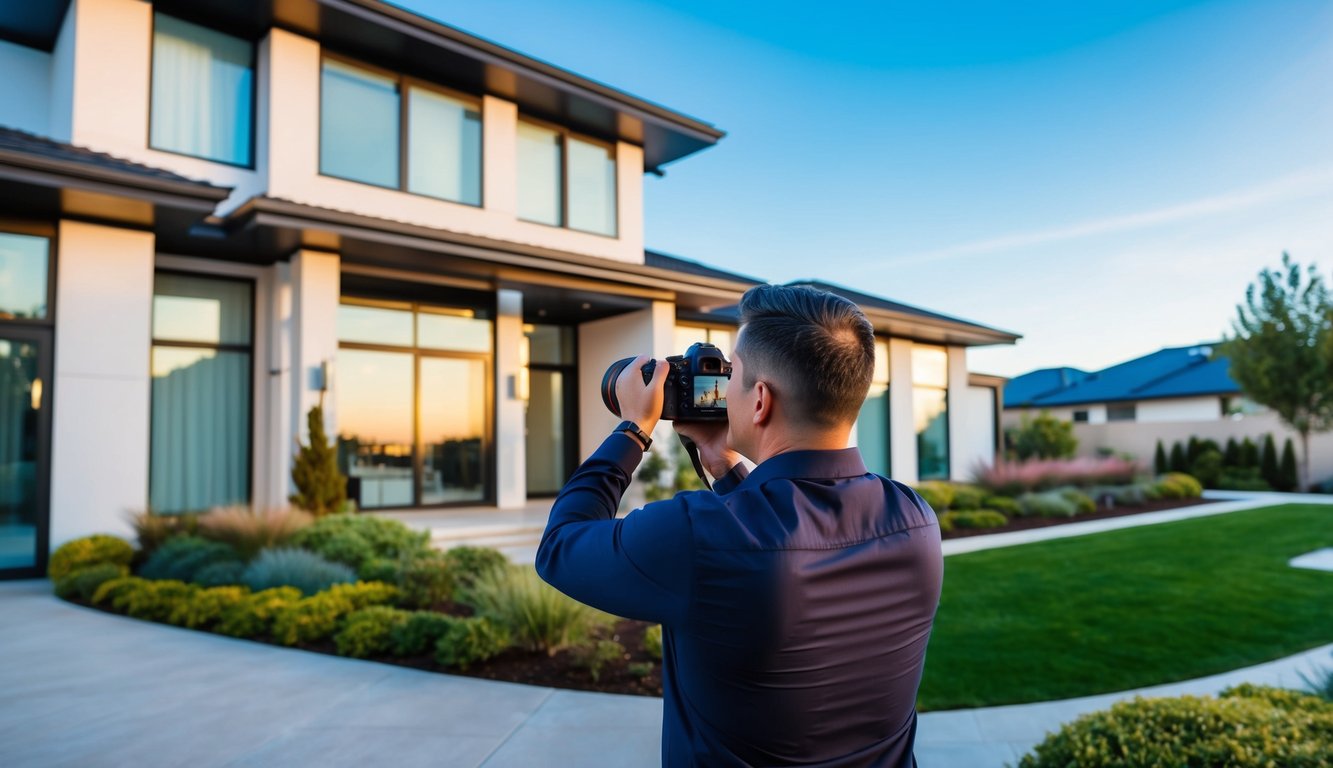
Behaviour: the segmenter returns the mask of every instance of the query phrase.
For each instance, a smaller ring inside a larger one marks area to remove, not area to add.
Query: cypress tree
[[[1272,434],[1267,433],[1262,448],[1260,466],[1260,475],[1272,488],[1277,488],[1280,480],[1278,462],[1278,455]]]
[[[1186,472],[1189,466],[1187,462],[1185,452],[1181,443],[1178,441],[1173,444],[1170,455],[1169,466],[1171,471],[1176,472]]]
[[[1155,473],[1159,475],[1169,472],[1169,465],[1162,441],[1157,440],[1154,458],[1154,467]]]
[[[347,480],[338,469],[336,451],[327,438],[322,413],[322,405],[315,405],[308,413],[309,446],[298,443],[298,451],[292,470],[292,478],[298,492],[290,496],[290,502],[318,517],[339,511],[347,498]]]
[[[1228,438],[1224,452],[1224,467],[1229,468],[1238,468],[1240,464],[1240,450],[1239,445],[1233,437]]]
[[[1247,436],[1241,443],[1241,457],[1240,466],[1244,468],[1258,468],[1260,462],[1258,446]]]
[[[1187,466],[1192,466],[1204,449],[1197,437],[1191,435],[1186,450]]]
[[[1299,483],[1297,467],[1292,440],[1287,437],[1282,453],[1278,475],[1278,481],[1274,486],[1277,490],[1290,492],[1298,489]]]

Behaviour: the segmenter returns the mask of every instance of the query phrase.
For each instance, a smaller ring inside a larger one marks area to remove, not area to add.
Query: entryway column
[[[495,359],[495,388],[496,430],[494,444],[496,460],[496,505],[501,508],[522,507],[527,502],[525,436],[526,360],[523,352],[526,348],[522,315],[522,292],[510,289],[501,289],[496,292]]]
[[[685,351],[674,349],[675,305],[671,302],[654,301],[649,308],[581,324],[579,328],[578,349],[579,363],[580,461],[587,458],[601,443],[620,420],[609,412],[603,403],[600,389],[603,376],[610,364],[619,359],[647,354],[659,359]],[[654,441],[676,440],[670,423],[661,422],[654,434]]]
[[[892,479],[913,485],[918,479],[918,459],[913,398],[912,342],[904,339],[889,338],[890,384],[889,388],[890,410],[890,458]]]

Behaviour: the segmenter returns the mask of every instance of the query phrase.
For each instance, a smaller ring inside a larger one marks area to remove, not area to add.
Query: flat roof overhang
[[[623,140],[643,147],[646,171],[656,172],[669,163],[713,145],[726,134],[713,125],[380,0],[154,0],[155,9],[257,40],[275,26],[317,40],[328,49],[380,66],[471,93],[493,95],[517,103],[521,112],[607,140]]]
[[[902,338],[918,342],[950,346],[973,347],[1015,343],[1021,336],[1017,334],[962,322],[956,322],[928,315],[917,315],[907,312],[896,312],[874,307],[860,306],[878,335]],[[722,324],[734,326],[739,322],[736,307],[727,307],[715,312],[686,310],[678,313],[679,318],[689,322]]]

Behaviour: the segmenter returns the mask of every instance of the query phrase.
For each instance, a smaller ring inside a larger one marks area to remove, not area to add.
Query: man
[[[619,378],[615,387],[625,421],[575,473],[556,500],[537,555],[537,570],[548,582],[574,598],[619,616],[663,623],[664,766],[814,765],[825,766],[914,766],[915,700],[942,579],[939,527],[930,506],[906,486],[868,472],[848,436],[872,381],[874,330],[854,303],[807,287],[762,286],[745,293],[727,397],[727,425],[677,422],[676,429],[696,441],[706,470],[717,479],[712,491],[685,492],[614,519],[617,508],[661,413],[666,365],[659,361],[649,385],[643,386],[640,357]],[[742,456],[758,465],[747,473]]]

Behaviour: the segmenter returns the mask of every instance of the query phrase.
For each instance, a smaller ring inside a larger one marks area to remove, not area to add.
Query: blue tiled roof
[[[1084,373],[1075,369],[1043,369],[1014,378],[1005,387],[1005,407],[1050,407],[1109,402],[1215,395],[1238,394],[1240,389],[1229,375],[1229,363],[1225,357],[1213,356],[1211,345],[1204,344],[1185,347],[1167,348],[1093,373]],[[1056,374],[1071,371],[1080,374],[1061,384]]]

